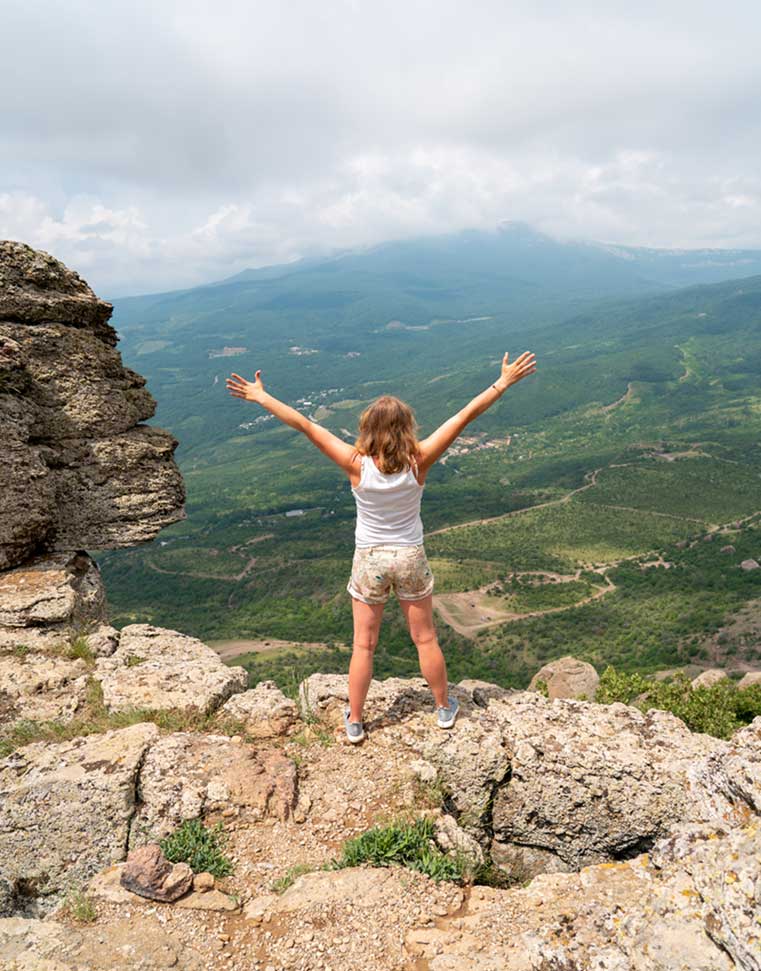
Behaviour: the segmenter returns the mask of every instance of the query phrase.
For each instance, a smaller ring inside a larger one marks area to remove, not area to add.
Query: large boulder
[[[71,883],[82,883],[109,864],[124,859],[131,821],[136,809],[138,773],[149,744],[159,736],[156,725],[143,723],[121,729],[59,743],[37,742],[25,746],[0,761],[0,855],[4,878],[11,885],[6,907],[9,912],[29,910],[31,917],[44,910],[45,896],[52,900]]]
[[[143,624],[135,624],[122,628],[118,648],[109,656],[97,659],[94,676],[102,685],[104,705],[111,713],[133,709],[176,710],[198,709],[203,712],[213,712],[234,693],[245,691],[249,675],[244,668],[226,666],[215,651],[199,640],[174,631]]]
[[[718,769],[735,751],[738,765],[753,764],[761,753],[761,742],[753,731],[734,744],[688,730],[682,721],[669,713],[652,709],[646,713],[622,704],[600,705],[559,698],[553,702],[529,692],[489,703],[488,713],[497,721],[510,756],[510,780],[495,789],[492,816],[494,858],[509,857],[518,870],[529,874],[547,870],[575,869],[602,861],[627,859],[638,854],[682,823],[721,817],[723,821],[741,821],[747,816],[747,799],[728,781],[723,791],[717,791]]]
[[[167,735],[152,744],[144,759],[139,782],[139,802],[129,835],[129,847],[157,842],[170,834],[185,821],[233,810],[253,821],[269,816],[282,820],[289,819],[297,799],[297,776],[295,763],[278,751],[262,752],[247,744],[233,742],[229,737],[186,732]]]
[[[738,682],[736,686],[739,691],[757,684],[761,684],[761,671],[747,671]]]
[[[0,485],[4,501],[0,513],[0,570],[17,565],[39,552],[71,552],[86,547],[105,549],[126,546],[153,538],[160,528],[183,517],[184,487],[173,457],[176,441],[164,431],[141,423],[152,416],[156,407],[142,377],[124,367],[116,347],[117,335],[108,322],[112,306],[98,299],[81,278],[52,257],[18,242],[0,242],[0,417],[4,431],[0,445]]]
[[[593,701],[599,682],[599,676],[593,665],[568,655],[547,663],[535,674],[529,685],[529,690],[539,690],[539,682],[545,684],[548,698],[583,698]]]
[[[263,738],[276,737],[289,734],[299,721],[299,712],[295,702],[283,694],[274,681],[267,680],[258,683],[254,688],[234,694],[224,703],[219,712],[220,718],[229,718],[242,723],[247,734],[255,738]]]
[[[693,688],[703,687],[708,688],[728,679],[726,672],[720,669],[708,669],[703,671],[692,680],[691,684]]]

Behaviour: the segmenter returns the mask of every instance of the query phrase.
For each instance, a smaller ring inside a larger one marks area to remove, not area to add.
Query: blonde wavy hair
[[[411,467],[413,460],[417,461],[420,446],[417,436],[418,427],[413,410],[404,402],[392,395],[383,395],[362,411],[359,421],[359,433],[355,443],[356,450],[362,455],[372,456],[381,472],[387,473],[399,472]]]

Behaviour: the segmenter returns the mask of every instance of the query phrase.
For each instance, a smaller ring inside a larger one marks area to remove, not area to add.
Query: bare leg
[[[386,604],[366,604],[353,597],[352,602],[353,608],[354,628],[353,651],[349,667],[349,681],[350,721],[361,721],[363,709],[373,672],[373,658],[378,639],[383,611]]]
[[[431,688],[437,707],[448,706],[448,682],[446,664],[443,654],[439,645],[433,619],[432,594],[420,600],[412,601],[400,600],[400,604],[409,628],[411,637],[418,650],[421,672]]]

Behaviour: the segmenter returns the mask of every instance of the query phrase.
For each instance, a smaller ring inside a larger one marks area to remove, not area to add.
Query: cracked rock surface
[[[113,307],[98,298],[78,275],[48,254],[14,241],[0,241],[0,416],[4,433],[0,442],[0,483],[3,501],[0,511],[0,569],[7,569],[41,553],[122,547],[150,539],[164,526],[183,517],[184,487],[172,455],[177,443],[166,431],[142,424],[156,409],[142,377],[124,366],[116,348],[117,334],[108,322]]]

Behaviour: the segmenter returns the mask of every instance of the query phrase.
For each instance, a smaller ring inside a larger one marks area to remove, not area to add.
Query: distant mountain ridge
[[[555,290],[560,281],[590,295],[625,295],[713,282],[761,273],[761,249],[650,248],[586,240],[553,238],[522,222],[506,222],[491,230],[464,230],[457,233],[389,241],[362,248],[352,248],[281,264],[243,270],[231,276],[198,287],[118,299],[119,308],[129,308],[134,300],[140,302],[193,293],[202,289],[289,281],[297,286],[314,274],[317,279],[344,274],[357,274],[375,279],[402,274],[443,275],[464,270],[490,276],[495,273],[525,284],[543,284],[553,277]]]

